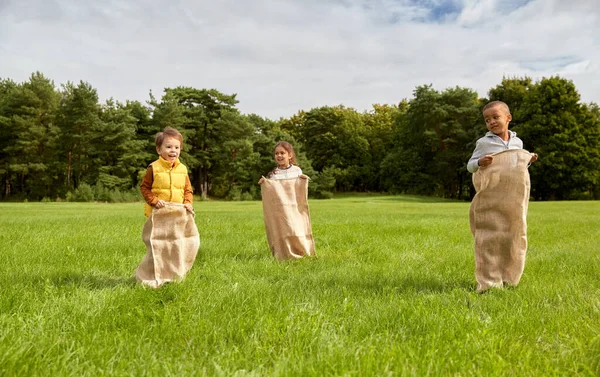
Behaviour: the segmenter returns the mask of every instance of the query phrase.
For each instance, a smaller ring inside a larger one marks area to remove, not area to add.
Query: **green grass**
[[[529,214],[529,247],[525,271],[519,287],[475,294],[473,247],[468,225],[468,203],[430,200],[416,197],[350,196],[340,199],[310,202],[318,258],[280,264],[272,259],[267,246],[260,202],[196,202],[201,251],[185,281],[155,290],[146,289],[132,281],[133,273],[146,251],[140,237],[144,219],[142,204],[0,203],[0,375],[13,376],[171,376],[196,375],[219,376],[426,376],[456,375],[465,376],[600,376],[600,202],[531,202]]]

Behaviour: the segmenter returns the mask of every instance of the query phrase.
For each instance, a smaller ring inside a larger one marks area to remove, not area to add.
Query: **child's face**
[[[493,106],[493,107],[486,109],[483,114],[487,129],[491,132],[497,135],[502,137],[508,134],[508,128],[509,122],[513,119],[510,113],[506,111],[506,109],[501,106]]]
[[[170,137],[166,137],[163,141],[162,145],[159,147],[157,147],[157,153],[164,159],[168,161],[173,164],[180,154],[180,142],[178,139]]]
[[[292,156],[290,155],[286,149],[281,146],[277,146],[274,155],[276,164],[277,163],[278,167],[285,168],[289,167]]]

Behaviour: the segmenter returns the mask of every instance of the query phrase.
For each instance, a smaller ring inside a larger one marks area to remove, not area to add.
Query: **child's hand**
[[[194,214],[195,213],[194,210],[193,206],[189,203],[185,203],[187,204],[184,204],[185,209],[190,213]]]
[[[529,164],[530,164],[538,160],[538,155],[535,153],[534,152],[530,160]]]
[[[259,185],[263,183],[264,182],[266,178],[263,176],[262,176],[258,182]]]
[[[159,209],[164,207],[166,205],[165,201],[161,200],[160,200],[155,204],[155,208]]]
[[[309,177],[307,175],[301,174],[299,177],[303,179],[309,179]]]
[[[487,155],[483,157],[482,157],[478,160],[478,164],[480,168],[484,168],[488,166],[492,163],[493,159],[493,156],[491,155]]]

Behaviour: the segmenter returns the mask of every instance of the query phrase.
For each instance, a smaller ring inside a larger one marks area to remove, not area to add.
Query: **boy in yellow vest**
[[[155,138],[156,150],[160,158],[148,166],[145,176],[140,187],[141,192],[145,200],[145,215],[148,217],[152,212],[152,207],[159,209],[164,207],[166,202],[183,203],[187,211],[193,213],[193,191],[186,166],[179,161],[179,157],[183,144],[183,138],[180,132],[175,129],[167,126],[162,132],[157,133]]]

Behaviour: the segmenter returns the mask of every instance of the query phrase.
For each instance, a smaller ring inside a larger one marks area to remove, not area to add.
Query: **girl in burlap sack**
[[[307,176],[303,174],[301,168],[297,165],[295,152],[293,146],[289,143],[285,141],[281,141],[276,144],[274,152],[274,156],[276,167],[267,175],[269,179],[282,179],[299,177],[308,178]],[[265,177],[263,175],[258,183],[263,184]]]
[[[276,165],[275,169],[268,174],[268,178],[262,177],[259,181],[261,189],[265,227],[268,243],[273,256],[278,260],[298,259],[307,256],[315,256],[315,251],[307,199],[308,187],[308,178],[296,164],[295,153],[290,143],[282,141],[275,145],[274,157]]]

